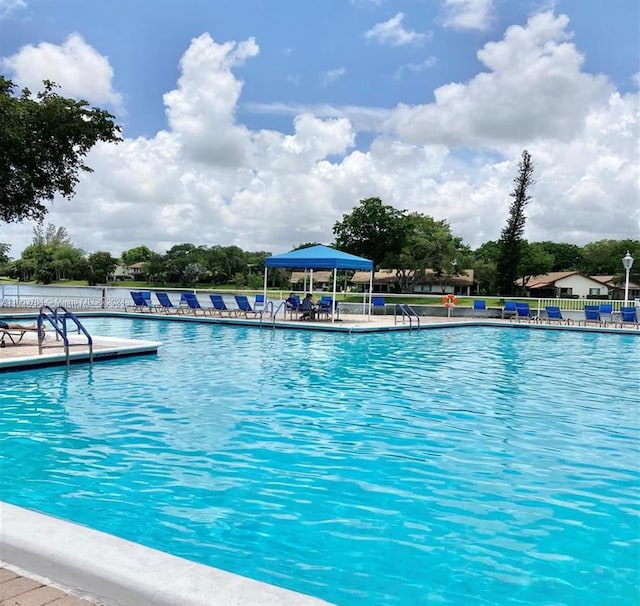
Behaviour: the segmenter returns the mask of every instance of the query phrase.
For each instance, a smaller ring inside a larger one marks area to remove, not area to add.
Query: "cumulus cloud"
[[[244,104],[244,108],[253,113],[262,114],[295,116],[299,114],[309,113],[321,118],[347,118],[357,131],[379,133],[381,124],[386,122],[393,111],[382,108],[362,106],[336,106],[328,104],[288,104],[279,102],[273,103],[260,103],[252,102]]]
[[[444,7],[446,15],[444,22],[445,27],[461,30],[483,30],[487,28],[490,22],[492,10],[493,10],[494,0],[444,0]]]
[[[422,42],[429,38],[426,34],[404,29],[402,24],[405,14],[400,12],[387,21],[376,24],[364,34],[365,38],[376,41],[382,44],[389,44],[393,46],[399,46]]]
[[[255,41],[217,43],[207,33],[192,40],[181,61],[177,87],[164,96],[168,125],[152,138],[127,139],[119,145],[98,144],[87,159],[96,172],[82,176],[74,201],[55,201],[47,221],[67,227],[74,243],[88,251],[108,250],[115,254],[143,243],[159,253],[178,243],[237,245],[246,250],[285,251],[303,241],[332,242],[332,225],[364,198],[379,195],[386,203],[449,221],[455,234],[473,247],[498,236],[507,214],[518,160],[524,146],[532,153],[536,180],[525,233],[529,239],[584,243],[598,239],[637,237],[640,219],[638,91],[622,95],[603,77],[584,73],[582,58],[572,42],[566,18],[549,13],[533,16],[526,25],[510,27],[501,40],[486,45],[477,53],[486,69],[465,83],[452,83],[437,90],[433,104],[392,109],[320,106],[253,105],[249,109],[293,116],[290,134],[268,129],[252,130],[237,122],[235,111],[241,103],[242,84],[233,69],[260,53]],[[1,226],[0,241],[11,243],[14,257],[31,241],[31,225],[25,224]],[[370,143],[356,147],[357,136],[368,130]]]
[[[53,81],[61,87],[61,94],[76,98],[82,98],[94,104],[109,104],[117,111],[122,112],[122,96],[114,90],[112,83],[113,72],[108,59],[86,43],[80,34],[71,34],[61,46],[44,42],[38,45],[29,45],[24,47],[17,53],[2,60],[2,68],[12,74],[12,79],[20,88],[26,87],[35,92],[42,89],[42,81],[46,79]]]
[[[546,139],[570,140],[582,129],[591,106],[606,101],[613,88],[605,77],[582,72],[583,57],[572,43],[566,29],[569,18],[546,12],[531,17],[526,26],[510,26],[501,41],[487,43],[477,54],[478,58],[488,69],[466,83],[450,83],[434,90],[435,103],[415,106],[400,105],[389,120],[387,127],[409,141],[425,144],[436,142],[450,145],[483,146],[512,142]]]
[[[235,123],[234,114],[243,83],[233,75],[232,68],[245,62],[248,58],[255,57],[260,51],[253,38],[239,44],[232,42],[217,44],[208,33],[192,40],[190,46],[180,61],[181,75],[178,81],[178,88],[165,94],[164,99],[170,128],[179,137],[192,159],[204,162],[224,163],[233,166],[242,165],[246,160],[246,149],[250,136],[248,129]]]

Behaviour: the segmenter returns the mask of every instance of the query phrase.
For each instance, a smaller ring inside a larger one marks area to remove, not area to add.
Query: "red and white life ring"
[[[453,308],[458,303],[458,299],[455,295],[451,294],[447,294],[442,298],[442,302],[445,307],[449,308]]]

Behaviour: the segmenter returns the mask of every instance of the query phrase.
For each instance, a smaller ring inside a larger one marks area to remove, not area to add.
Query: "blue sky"
[[[509,204],[508,194],[521,150],[528,148],[536,164],[538,181],[528,220],[528,238],[583,243],[604,238],[639,237],[638,182],[629,174],[638,168],[638,96],[640,3],[635,0],[571,0],[551,2],[492,0],[325,0],[321,2],[237,0],[231,3],[200,0],[167,1],[1,0],[0,50],[3,74],[35,90],[43,77],[57,81],[68,96],[82,97],[115,113],[126,141],[113,149],[95,149],[89,161],[97,172],[84,178],[73,202],[55,201],[49,221],[67,227],[73,241],[89,251],[106,248],[115,254],[144,242],[159,253],[175,243],[220,244],[281,252],[304,241],[331,242],[333,223],[365,197],[377,195],[390,204],[449,220],[455,233],[473,247],[498,236]],[[30,242],[32,224],[0,226],[0,241],[10,242],[14,257]]]

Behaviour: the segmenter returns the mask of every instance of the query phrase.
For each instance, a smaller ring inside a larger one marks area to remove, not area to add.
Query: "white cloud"
[[[388,128],[414,143],[439,143],[468,146],[491,146],[512,142],[527,142],[540,139],[571,140],[583,127],[591,105],[605,102],[613,88],[604,76],[594,76],[582,71],[583,57],[569,40],[567,17],[546,12],[531,17],[525,27],[513,26],[508,29],[502,41],[488,43],[477,53],[479,59],[490,71],[480,73],[467,83],[451,83],[434,90],[435,103],[413,106],[399,106],[388,122]]]
[[[44,42],[36,46],[31,45],[23,47],[18,53],[2,60],[2,68],[12,73],[12,79],[20,88],[27,87],[33,92],[41,90],[43,79],[51,80],[60,86],[62,95],[77,98],[82,98],[94,104],[109,104],[118,112],[122,112],[122,97],[112,86],[113,72],[107,57],[101,55],[78,34],[71,34],[61,46]]]
[[[165,94],[164,99],[170,128],[180,138],[184,148],[191,158],[201,161],[227,164],[232,166],[241,165],[246,161],[246,148],[251,134],[243,126],[235,124],[234,113],[243,85],[232,73],[232,68],[243,63],[249,58],[258,55],[259,49],[253,38],[239,44],[231,42],[221,44],[215,43],[209,34],[204,34],[193,40],[180,62],[182,73],[178,81],[178,88]]]
[[[444,7],[446,15],[444,22],[445,27],[461,30],[484,30],[489,26],[494,3],[494,0],[444,0]]]
[[[347,72],[346,68],[343,67],[331,70],[330,70],[325,73],[322,80],[322,85],[326,87],[334,82],[344,76]]]
[[[295,116],[299,114],[309,113],[322,118],[345,118],[349,120],[357,131],[372,132],[380,133],[381,127],[390,117],[392,110],[382,108],[358,106],[335,106],[327,104],[310,104],[306,105],[298,104],[272,103],[259,103],[251,102],[243,106],[246,110],[258,114],[283,115]]]
[[[431,56],[426,58],[426,59],[419,63],[411,63],[402,65],[395,70],[394,75],[394,80],[401,80],[405,73],[410,72],[414,74],[422,72],[435,66],[437,61],[435,57]]]
[[[24,0],[0,0],[0,18],[6,18],[12,15],[22,9],[26,8],[28,6]]]
[[[376,24],[364,34],[366,39],[374,40],[382,44],[389,44],[393,46],[400,46],[415,43],[424,42],[428,37],[426,34],[404,29],[402,22],[405,16],[401,11],[387,21]]]
[[[232,71],[236,66],[260,52],[254,41],[218,43],[205,34],[193,40],[181,59],[178,86],[164,96],[169,127],[152,138],[127,139],[119,145],[99,144],[87,160],[96,172],[82,176],[75,200],[54,202],[47,221],[67,227],[74,243],[88,251],[108,250],[115,254],[142,243],[161,253],[176,243],[238,245],[244,249],[282,252],[304,241],[332,242],[332,225],[366,196],[380,196],[387,203],[449,221],[455,234],[474,247],[498,236],[506,217],[520,153],[525,146],[533,155],[536,181],[525,233],[529,239],[584,243],[604,238],[638,238],[640,217],[638,92],[622,95],[604,78],[583,72],[582,58],[571,41],[566,18],[548,13],[532,17],[524,27],[510,27],[502,40],[488,44],[477,53],[487,70],[465,83],[452,83],[437,90],[434,104],[385,110],[380,108],[254,104],[243,108],[293,116],[291,135],[273,130],[252,130],[236,121],[235,111],[241,102],[242,84]],[[14,257],[32,240],[31,224],[0,226],[0,241],[11,243]],[[371,144],[356,150],[356,138],[365,131],[374,136]]]

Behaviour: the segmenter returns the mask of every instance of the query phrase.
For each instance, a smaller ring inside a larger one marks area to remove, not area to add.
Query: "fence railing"
[[[58,297],[54,298],[46,297],[40,297],[22,296],[20,297],[3,297],[0,301],[0,308],[15,309],[38,309],[44,306],[55,308],[62,306],[71,309],[77,310],[124,309],[125,303],[129,305],[128,300],[119,298],[109,299],[103,299],[100,297]]]
[[[122,310],[133,305],[129,289],[117,288],[99,288],[87,289],[92,296],[64,295],[64,287],[50,288],[52,292],[37,296],[30,294],[21,294],[19,287],[0,289],[0,308],[9,309],[38,309],[43,306],[49,306],[53,308],[60,306],[75,310]],[[556,306],[566,312],[582,312],[585,305],[594,305],[607,304],[612,305],[613,312],[618,312],[624,304],[623,300],[594,299],[545,298],[533,299],[514,297],[513,300],[527,301],[533,312],[544,312],[546,306]],[[374,296],[383,297],[392,309],[394,303],[408,297],[414,301],[418,299],[419,303],[413,302],[425,315],[429,315],[429,308],[443,308],[440,295],[411,293],[401,294],[376,294]],[[188,291],[202,295],[208,302],[208,294],[215,293],[231,296],[241,292],[250,296],[255,295],[256,290],[200,289],[143,289],[165,291],[177,305],[181,292]],[[363,296],[361,301],[342,302],[339,298],[341,311],[349,314],[368,314],[368,297]],[[267,292],[268,298],[274,301],[284,300],[290,291],[281,290]],[[470,304],[456,306],[460,311],[472,308],[472,300],[492,299],[496,297],[464,297]],[[503,304],[490,304],[489,309],[502,310]],[[640,307],[640,300],[633,300],[628,303]],[[352,297],[356,293],[347,293]]]

